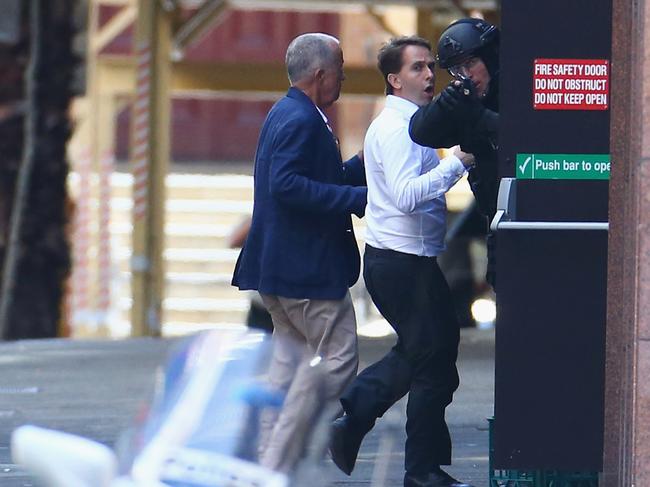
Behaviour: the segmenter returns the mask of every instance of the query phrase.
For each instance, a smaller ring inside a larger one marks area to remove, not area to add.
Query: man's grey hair
[[[286,57],[286,64],[289,81],[293,84],[312,74],[314,70],[321,68],[326,69],[333,65],[336,60],[336,50],[331,47],[333,43],[339,44],[339,40],[330,35],[321,33],[307,33],[299,36],[294,39],[287,48]]]

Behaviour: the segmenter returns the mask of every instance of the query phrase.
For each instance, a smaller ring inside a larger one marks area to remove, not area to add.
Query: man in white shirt
[[[364,258],[364,280],[374,303],[399,336],[396,346],[383,358],[363,371],[347,389],[341,400],[345,415],[334,422],[330,447],[334,462],[348,475],[352,470],[363,437],[391,406],[408,392],[404,487],[469,487],[446,474],[439,466],[451,464],[451,442],[444,415],[459,382],[456,366],[459,330],[448,285],[436,262],[436,256],[443,252],[447,212],[445,194],[473,163],[473,156],[457,150],[453,155],[440,160],[435,149],[420,146],[411,140],[408,132],[410,116],[433,99],[434,61],[429,42],[419,37],[404,37],[392,40],[378,51],[378,66],[385,80],[387,97],[384,109],[369,127],[364,144],[365,167],[368,190],[366,248]]]

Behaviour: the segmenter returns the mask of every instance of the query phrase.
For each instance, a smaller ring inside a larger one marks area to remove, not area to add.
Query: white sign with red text
[[[581,59],[535,59],[533,73],[533,107],[537,110],[607,110],[609,106],[609,60]]]

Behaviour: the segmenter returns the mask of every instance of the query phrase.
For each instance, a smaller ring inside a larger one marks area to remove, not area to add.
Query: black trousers
[[[448,284],[439,268],[435,257],[422,257],[389,250],[377,249],[367,245],[364,256],[364,279],[371,298],[381,313],[397,333],[398,341],[387,355],[363,371],[346,390],[341,400],[344,409],[354,422],[369,430],[377,418],[382,416],[391,406],[408,392],[405,458],[405,470],[411,474],[426,474],[436,466],[451,464],[451,441],[445,418],[445,410],[459,384],[456,366],[459,338],[459,326],[456,318]]]

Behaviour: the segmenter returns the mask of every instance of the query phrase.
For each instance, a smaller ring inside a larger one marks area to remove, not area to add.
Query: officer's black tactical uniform
[[[496,200],[499,186],[497,152],[498,118],[498,85],[499,65],[498,56],[499,32],[497,28],[480,19],[461,19],[448,27],[442,34],[438,44],[438,63],[443,68],[450,68],[472,57],[478,57],[483,61],[491,77],[488,91],[482,99],[478,98],[470,81],[453,81],[429,104],[420,108],[411,119],[409,132],[412,139],[418,144],[436,148],[460,145],[461,149],[475,156],[476,164],[469,172],[468,179],[480,212],[491,221],[496,211]],[[488,233],[488,280],[494,288],[494,236]]]

